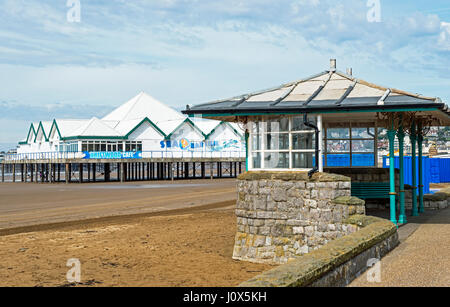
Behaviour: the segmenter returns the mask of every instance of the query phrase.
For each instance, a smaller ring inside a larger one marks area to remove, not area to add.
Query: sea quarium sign
[[[141,159],[142,157],[142,153],[141,151],[138,151],[134,152],[83,152],[84,156],[83,159]]]
[[[194,150],[198,149],[207,148],[213,151],[221,151],[233,149],[240,149],[239,141],[235,140],[211,141],[191,141],[185,138],[181,138],[183,139],[177,140],[160,141],[161,149],[167,149],[171,150],[175,149],[188,150]]]

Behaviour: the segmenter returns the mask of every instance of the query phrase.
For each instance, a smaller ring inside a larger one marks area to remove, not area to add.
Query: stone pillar
[[[351,183],[349,177],[325,173],[316,173],[310,179],[307,173],[299,172],[248,172],[238,176],[238,196],[236,213],[237,217],[237,230],[233,255],[233,259],[262,263],[280,264],[316,249],[334,239],[356,231],[358,227],[350,225],[346,220],[352,215],[357,214],[365,215],[364,201],[351,196]]]

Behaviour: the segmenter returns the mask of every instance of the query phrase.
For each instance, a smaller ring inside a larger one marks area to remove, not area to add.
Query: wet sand
[[[221,202],[232,201],[236,199],[236,179],[223,179],[221,180],[197,180],[126,183],[68,184],[0,183],[0,231],[6,229],[28,226],[116,216],[150,213],[175,209],[192,207]]]

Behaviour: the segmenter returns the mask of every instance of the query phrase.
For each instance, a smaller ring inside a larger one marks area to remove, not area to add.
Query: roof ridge
[[[437,97],[430,97],[422,95],[417,93],[413,93],[401,90],[395,88],[391,88],[383,86],[366,81],[362,79],[359,79],[342,72],[338,71],[334,72],[340,76],[350,80],[355,81],[360,84],[373,88],[380,90],[385,91],[389,89],[391,93],[395,93],[399,94],[413,97],[427,100],[431,100],[436,101]]]
[[[329,71],[323,71],[320,73],[315,74],[303,79],[299,79],[291,82],[285,83],[279,86],[266,89],[257,91],[242,95],[235,96],[230,98],[217,100],[213,100],[212,102],[208,102],[196,105],[194,106],[198,107],[206,104],[209,105],[239,99],[244,99],[247,95],[250,99],[250,97],[282,89],[283,88],[297,85],[298,86],[299,84],[329,73]],[[244,101],[248,99],[247,97]],[[238,103],[239,101],[235,102]]]
[[[143,97],[141,96],[145,93],[142,91],[135,97],[136,99],[128,111],[123,117],[124,120],[130,113],[136,105],[140,100]]]

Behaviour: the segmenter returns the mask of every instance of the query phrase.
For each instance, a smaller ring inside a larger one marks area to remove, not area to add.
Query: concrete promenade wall
[[[397,229],[395,225],[389,221],[380,218],[358,215],[354,215],[344,222],[361,228],[359,231],[337,239],[329,243],[323,247],[255,277],[241,284],[240,287],[302,287],[311,286],[318,287],[345,286],[362,273],[368,268],[368,261],[371,259],[380,259],[399,244]]]

